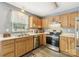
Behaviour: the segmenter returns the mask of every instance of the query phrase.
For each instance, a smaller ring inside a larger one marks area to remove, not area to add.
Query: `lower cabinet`
[[[20,56],[24,54],[24,49],[25,51],[24,47],[25,49],[24,44],[25,46],[23,38],[19,38],[15,40],[15,56]]]
[[[39,42],[40,40],[40,46],[43,45],[43,34],[40,34],[39,37],[40,37]]]
[[[13,57],[14,55],[14,38],[12,41],[11,39],[9,40],[1,41],[0,44],[0,53],[1,51],[0,56],[2,56],[5,57],[3,56],[8,57]]]
[[[32,50],[33,48],[33,36],[29,36],[31,37],[26,37],[20,38],[15,40],[15,56],[18,57],[16,56],[21,56],[26,53]]]
[[[40,47],[42,45],[46,45],[46,34],[41,34],[39,35],[40,39]]]
[[[67,37],[61,36],[60,39],[60,52],[64,53],[68,55],[75,56],[76,54],[76,47],[75,43],[76,45],[75,41],[75,37]]]

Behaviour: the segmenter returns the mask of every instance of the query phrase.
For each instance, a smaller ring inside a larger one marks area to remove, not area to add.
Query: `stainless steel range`
[[[46,36],[46,39],[47,47],[56,51],[59,51],[59,44],[60,36],[61,32],[50,32],[50,34]]]

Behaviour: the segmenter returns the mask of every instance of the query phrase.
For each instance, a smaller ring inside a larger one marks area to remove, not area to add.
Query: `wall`
[[[5,32],[7,28],[11,29],[10,26],[11,26],[10,22],[11,10],[6,4],[2,3],[0,3],[0,34],[1,34]]]

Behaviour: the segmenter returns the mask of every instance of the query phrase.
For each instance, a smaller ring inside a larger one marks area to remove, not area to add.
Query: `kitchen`
[[[79,55],[79,24],[79,3],[77,2],[0,2],[0,17],[1,21],[0,26],[0,56],[3,57],[34,57],[64,57],[70,57],[70,56],[74,57],[78,57]]]

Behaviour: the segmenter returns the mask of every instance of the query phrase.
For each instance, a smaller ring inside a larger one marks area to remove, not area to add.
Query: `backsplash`
[[[62,32],[67,33],[75,33],[75,29],[67,28],[62,28]],[[43,31],[48,32],[50,31],[50,29],[46,29]],[[78,31],[79,33],[79,30]]]
[[[67,28],[62,28],[62,32],[67,33],[75,33],[75,29]]]

